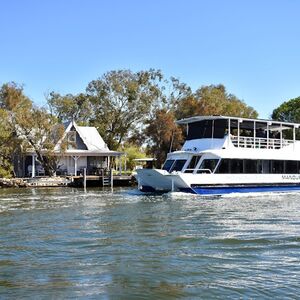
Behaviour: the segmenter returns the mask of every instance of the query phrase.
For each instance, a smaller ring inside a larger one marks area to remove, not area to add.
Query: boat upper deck
[[[294,126],[298,128],[299,128],[300,124],[299,123],[283,122],[274,120],[262,119],[254,119],[239,117],[235,117],[219,115],[215,115],[211,116],[195,116],[178,120],[175,122],[178,124],[188,124],[201,121],[214,120],[231,120],[231,122],[239,121],[241,123],[245,122],[262,123],[269,124],[269,126],[277,127],[281,125],[288,127],[292,127]]]
[[[186,144],[188,145],[188,149],[197,148],[196,146],[190,146],[197,144],[206,144],[204,148],[212,147],[213,149],[222,148],[227,148],[231,146],[242,148],[269,149],[281,149],[295,144],[300,136],[299,128],[300,124],[296,123],[283,122],[271,120],[242,118],[226,116],[196,116],[177,121],[177,124],[183,125],[181,124],[187,125],[187,129]],[[226,140],[226,143],[222,143],[221,140]]]

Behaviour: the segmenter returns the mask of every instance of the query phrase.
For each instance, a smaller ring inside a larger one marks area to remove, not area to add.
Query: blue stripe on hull
[[[283,192],[296,191],[300,191],[300,185],[293,185],[289,186],[241,186],[215,187],[197,187],[180,189],[180,191],[190,193],[205,195],[219,195],[232,193],[236,193],[267,192]]]

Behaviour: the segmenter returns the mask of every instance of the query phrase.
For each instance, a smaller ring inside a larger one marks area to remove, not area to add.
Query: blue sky
[[[108,70],[129,69],[135,71],[152,68],[161,69],[165,75],[178,77],[195,89],[202,85],[223,83],[227,90],[258,110],[260,117],[266,118],[270,116],[272,110],[286,100],[300,96],[300,1],[294,0],[226,0],[181,0],[153,0],[149,1],[133,0],[18,0],[0,0],[0,84],[11,81],[24,84],[25,93],[39,104],[45,103],[44,94],[53,90],[62,93],[76,93],[83,92],[90,81],[99,77]]]

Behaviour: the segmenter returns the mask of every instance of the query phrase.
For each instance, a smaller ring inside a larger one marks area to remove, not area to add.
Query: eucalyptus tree
[[[178,149],[181,145],[182,139],[182,131],[180,127],[176,125],[174,113],[165,109],[156,109],[154,117],[148,124],[144,132],[147,139],[148,152],[152,155],[157,159],[157,167],[160,167],[165,159],[168,152],[174,150]]]
[[[202,86],[194,92],[191,91],[190,87],[185,84],[175,80],[173,82],[173,92],[169,94],[169,99],[173,99],[167,103],[171,103],[171,108],[157,109],[152,120],[148,124],[144,132],[148,146],[149,152],[158,159],[158,165],[162,163],[169,151],[179,148],[186,132],[183,127],[174,125],[175,120],[200,115],[222,115],[237,116],[251,118],[256,118],[258,114],[251,106],[249,106],[232,94],[226,93],[226,88],[222,85],[216,85]]]
[[[286,122],[295,122],[300,123],[300,97],[297,97],[284,102],[278,107],[274,109],[271,116],[273,120],[276,120]]]
[[[58,157],[54,152],[54,148],[57,142],[62,138],[64,130],[63,125],[59,125],[56,118],[52,116],[43,108],[36,107],[30,99],[23,93],[23,87],[14,83],[7,83],[2,86],[0,90],[0,108],[5,121],[6,130],[5,131],[9,137],[14,140],[14,148],[11,154],[13,154],[18,149],[25,155],[30,151],[35,153],[38,161],[41,163],[46,172],[50,175],[54,174]],[[12,156],[10,160],[12,163]]]
[[[225,86],[221,84],[217,85],[203,86],[199,88],[193,93],[182,99],[178,103],[175,114],[178,119],[198,115],[226,115],[240,117],[252,118],[256,118],[258,114],[256,110],[238,98],[234,95],[227,92]]]
[[[46,96],[49,109],[51,115],[57,117],[58,120],[62,122],[66,122],[70,121],[74,119],[79,124],[83,125],[87,125],[89,121],[93,115],[93,108],[89,100],[89,97],[85,93],[81,93],[76,95],[69,94],[63,95],[53,91]]]
[[[133,72],[129,70],[123,70],[111,71],[106,73],[96,80],[91,81],[88,85],[86,91],[93,109],[93,115],[89,123],[97,127],[100,133],[105,139],[110,148],[116,148],[130,136],[135,131],[140,132],[144,122],[148,119],[151,114],[153,107],[158,107],[166,101],[162,88],[163,80],[163,74],[158,70],[151,69],[146,71]]]
[[[300,97],[297,97],[284,102],[278,107],[274,109],[271,116],[273,120],[276,120],[284,122],[291,122],[300,123]],[[284,138],[291,139],[293,139],[293,131],[291,130],[285,130],[283,133]],[[296,133],[297,139],[299,139],[300,137],[300,130],[298,129],[297,128]]]
[[[8,121],[8,115],[7,111],[1,108],[0,109],[0,177],[11,177],[13,174],[12,155],[14,151],[14,147],[15,145],[14,140],[14,136],[12,128],[9,122]]]

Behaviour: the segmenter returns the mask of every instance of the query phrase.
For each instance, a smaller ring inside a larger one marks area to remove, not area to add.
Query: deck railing
[[[231,135],[231,140],[233,144],[235,147],[246,148],[270,149],[280,149],[287,146],[291,144],[293,144],[293,140],[268,138],[270,139],[264,138],[255,137],[235,136]]]

